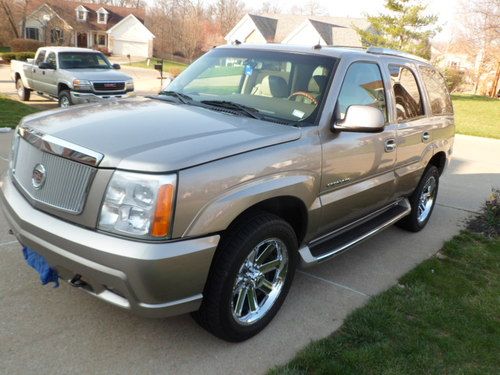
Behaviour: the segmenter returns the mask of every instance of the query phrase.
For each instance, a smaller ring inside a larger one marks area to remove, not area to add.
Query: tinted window
[[[46,52],[45,50],[40,50],[42,51],[39,51],[38,55],[35,61],[35,64],[38,65],[42,62],[44,61]]]
[[[406,67],[394,65],[389,66],[393,91],[395,96],[397,116],[397,120],[398,122],[410,120],[424,115],[423,104],[419,88],[415,77],[412,71]]]
[[[383,83],[381,73],[379,68],[375,63],[358,62],[351,65],[346,73],[338,100],[336,109],[338,118],[343,119],[349,106],[354,105],[365,105],[372,106],[381,110],[387,121],[386,108],[386,102]]]
[[[50,52],[48,56],[46,62],[52,64],[55,68],[56,64],[56,57],[54,52]]]
[[[111,65],[110,64],[103,54],[99,53],[87,52],[60,52],[59,55],[59,65],[61,69],[110,69]]]
[[[431,111],[433,115],[452,114],[453,112],[452,104],[443,77],[438,72],[431,68],[425,67],[420,67],[420,69],[425,86],[427,90],[430,101]]]

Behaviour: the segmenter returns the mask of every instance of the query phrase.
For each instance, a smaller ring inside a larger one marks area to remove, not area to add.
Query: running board
[[[380,232],[406,216],[411,212],[411,207],[409,202],[406,198],[384,210],[379,214],[366,221],[361,221],[360,224],[343,231],[341,230],[335,232],[339,234],[335,234],[327,237],[323,240],[313,242],[301,248],[299,251],[301,259],[301,267],[307,267],[328,260],[338,255]]]

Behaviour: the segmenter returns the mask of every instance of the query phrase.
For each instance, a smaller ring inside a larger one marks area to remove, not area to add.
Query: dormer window
[[[105,9],[101,7],[98,11],[97,9],[97,22],[100,24],[105,24],[107,23],[108,13]]]
[[[88,10],[84,7],[80,5],[76,9],[76,16],[78,21],[83,22],[87,21]]]

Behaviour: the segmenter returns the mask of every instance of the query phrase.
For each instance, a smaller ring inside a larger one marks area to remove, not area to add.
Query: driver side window
[[[365,105],[377,108],[383,112],[385,120],[387,121],[386,99],[382,77],[380,69],[376,63],[362,62],[357,62],[350,65],[345,76],[338,99],[336,108],[337,118],[343,120],[349,106],[354,105]]]

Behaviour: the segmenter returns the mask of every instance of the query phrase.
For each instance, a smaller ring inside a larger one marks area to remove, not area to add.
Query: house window
[[[51,43],[54,44],[62,44],[63,40],[63,31],[59,29],[51,29]]]
[[[103,12],[99,12],[98,15],[98,22],[101,23],[106,23],[106,14]]]
[[[87,17],[87,11],[85,9],[81,8],[77,8],[77,17],[78,21],[86,21]]]
[[[39,29],[37,28],[33,28],[27,27],[25,30],[25,35],[27,39],[30,39],[39,40]]]
[[[94,34],[94,45],[105,46],[106,44],[106,36],[103,34]]]

